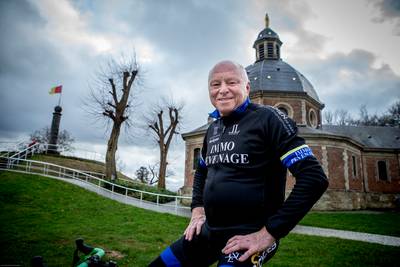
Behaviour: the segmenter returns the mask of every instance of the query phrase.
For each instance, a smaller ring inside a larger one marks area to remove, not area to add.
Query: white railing
[[[179,204],[183,200],[189,201],[191,197],[169,195],[150,192],[131,188],[116,184],[79,170],[73,169],[50,163],[19,158],[17,161],[9,160],[9,158],[4,157],[0,157],[0,161],[6,162],[8,163],[0,163],[0,170],[6,170],[25,173],[34,174],[55,178],[70,179],[77,180],[82,183],[96,187],[98,189],[98,193],[105,192],[110,192],[114,195],[123,196],[127,203],[129,198],[138,201],[140,207],[148,208],[153,210],[172,213],[181,215],[190,211],[190,207],[182,206]],[[160,203],[160,198],[171,199],[171,201],[169,201],[164,204]],[[151,197],[156,202],[145,200]],[[160,207],[160,209],[154,208],[155,207]]]
[[[27,157],[32,156],[40,150],[40,145],[39,143],[35,143],[35,144],[28,146],[25,148],[16,152],[14,152],[14,154],[8,157],[8,161],[7,165],[10,166],[16,162],[18,164],[20,159],[27,159]],[[9,154],[10,152],[6,153]]]

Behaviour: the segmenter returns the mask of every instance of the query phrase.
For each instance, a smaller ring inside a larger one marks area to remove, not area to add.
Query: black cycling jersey
[[[168,266],[208,266],[218,260],[218,266],[260,266],[271,258],[277,250],[279,239],[287,234],[309,210],[327,188],[328,184],[325,174],[309,148],[297,134],[297,127],[293,121],[277,109],[267,106],[252,104],[248,99],[228,116],[220,117],[217,110],[212,113],[217,119],[209,127],[205,136],[199,165],[194,176],[192,208],[203,206],[207,217],[199,235],[195,235],[193,240],[189,241],[182,237],[166,249],[149,266],[153,267]],[[246,235],[260,230],[264,226],[277,241],[269,248],[250,257],[244,262],[237,262],[243,251],[236,251],[228,255],[223,254],[222,250],[230,238],[236,235]],[[289,197],[284,201],[287,168],[296,177],[296,183]]]
[[[278,109],[268,106],[263,106],[251,103],[247,100],[229,116],[220,117],[214,112],[217,118],[209,127],[205,136],[199,165],[194,176],[192,208],[204,206],[208,225],[212,230],[237,229],[253,229],[257,232],[263,225],[277,239],[286,235],[312,207],[326,189],[328,185],[327,179],[321,167],[302,138],[297,135],[297,128],[294,122]],[[289,198],[285,201],[286,170],[289,169],[296,179],[296,183]]]

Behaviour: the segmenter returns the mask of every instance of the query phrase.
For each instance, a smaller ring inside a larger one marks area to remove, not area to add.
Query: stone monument
[[[48,146],[47,153],[52,154],[59,154],[57,147],[60,122],[61,116],[62,115],[61,113],[62,109],[61,106],[57,105],[54,109],[53,117],[51,127],[50,138]]]

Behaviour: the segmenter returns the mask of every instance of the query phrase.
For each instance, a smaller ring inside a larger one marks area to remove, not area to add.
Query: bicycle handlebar
[[[83,239],[80,238],[75,241],[77,247],[74,253],[73,267],[88,267],[90,263],[99,264],[101,259],[105,254],[104,250],[100,248],[94,248],[86,244],[85,244]],[[79,257],[79,252],[83,253],[85,255],[80,256]]]

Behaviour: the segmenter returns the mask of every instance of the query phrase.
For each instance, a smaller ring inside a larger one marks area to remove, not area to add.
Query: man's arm
[[[206,219],[204,208],[203,199],[203,193],[205,182],[207,175],[207,167],[203,159],[206,155],[207,145],[206,141],[207,139],[207,134],[204,139],[202,148],[201,155],[194,177],[193,184],[192,201],[191,205],[192,213],[191,220],[189,224],[184,233],[186,239],[190,241],[193,237],[196,233],[196,235],[200,234],[202,225],[203,225]]]
[[[319,163],[314,156],[309,156],[297,162],[290,166],[290,171],[296,179],[295,185],[292,191],[280,209],[272,216],[268,220],[266,224],[266,228],[271,235],[278,239],[279,239],[287,235],[307,213],[323,194],[327,188],[329,183]]]
[[[282,165],[292,173],[296,180],[295,185],[290,195],[276,213],[269,218],[265,225],[267,230],[274,238],[279,239],[287,235],[306,214],[324,193],[328,186],[328,180],[322,168],[310,149],[305,143],[304,139],[298,136],[298,129],[295,122],[278,110],[274,108],[269,108],[270,113],[266,122],[265,120],[267,142],[280,159]]]
[[[277,211],[274,215],[269,218],[265,226],[258,231],[248,235],[240,236],[235,236],[228,241],[223,251],[227,254],[232,252],[241,250],[246,252],[238,259],[243,262],[254,253],[263,251],[269,247],[277,240],[287,235],[306,214],[318,200],[328,187],[328,181],[320,165],[303,139],[297,136],[297,128],[294,122],[286,116],[274,108],[270,108],[271,113],[267,114],[264,118],[268,118],[265,124],[265,133],[268,146],[272,148],[281,159],[282,164],[289,169],[296,179],[296,183],[289,197]]]
[[[205,181],[207,174],[207,169],[205,166],[201,166],[204,162],[198,164],[199,165],[195,173],[194,178],[193,185],[192,202],[191,206],[192,212],[191,220],[189,224],[184,233],[186,239],[190,241],[193,237],[196,233],[196,235],[200,234],[202,225],[204,224],[206,218],[205,213],[203,206],[203,192]],[[202,160],[200,158],[200,163]]]
[[[192,211],[197,207],[203,207],[203,193],[205,182],[207,175],[207,168],[203,159],[201,156],[198,166],[194,175],[193,185],[192,200],[191,207]]]

